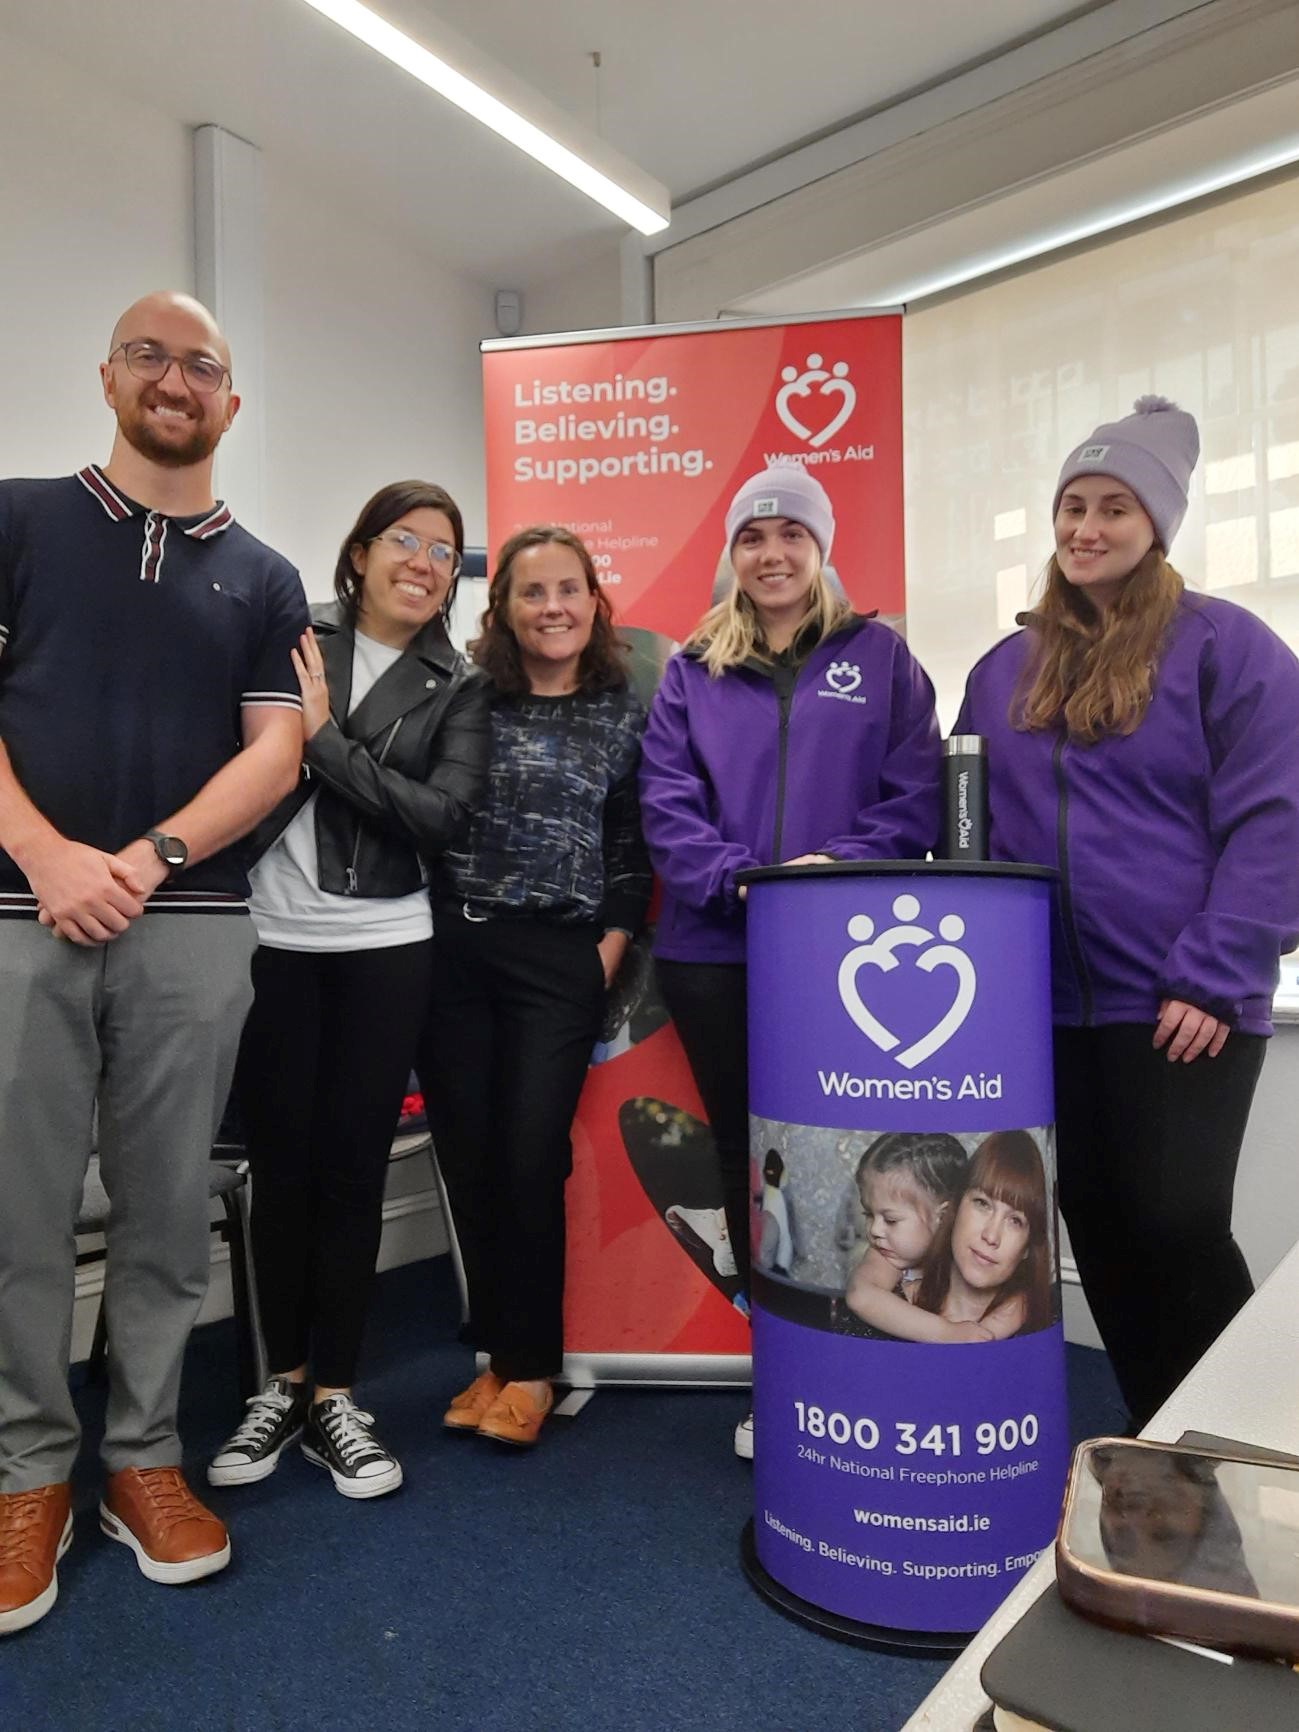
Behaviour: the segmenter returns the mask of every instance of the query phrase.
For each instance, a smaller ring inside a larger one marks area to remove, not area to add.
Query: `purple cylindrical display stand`
[[[754,1581],[786,1609],[851,1637],[888,1646],[940,1646],[981,1625],[1053,1537],[1069,1457],[1059,1297],[1049,979],[1049,871],[987,864],[891,863],[763,869],[749,875],[747,914],[754,1272],[752,1294],[756,1510],[745,1552]]]

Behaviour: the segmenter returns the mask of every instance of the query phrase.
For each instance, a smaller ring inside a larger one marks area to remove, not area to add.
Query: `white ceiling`
[[[617,0],[430,0],[421,9],[446,21],[668,186],[675,202],[920,86],[927,85],[1087,8],[1072,0],[850,0]]]
[[[381,221],[396,224],[447,267],[486,282],[548,277],[625,233],[618,221],[296,0],[0,0],[0,27],[87,68],[132,98],[189,125],[217,122],[313,179],[332,183]],[[1089,8],[1075,0],[675,0],[403,0],[406,16],[426,14],[433,49],[439,15],[481,50],[659,180],[680,199]]]

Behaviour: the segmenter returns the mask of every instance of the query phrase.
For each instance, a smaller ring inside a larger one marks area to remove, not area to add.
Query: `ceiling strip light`
[[[530,121],[357,0],[306,0],[307,4],[520,149],[643,234],[657,234],[669,226],[667,191],[661,188],[660,210],[646,203]]]

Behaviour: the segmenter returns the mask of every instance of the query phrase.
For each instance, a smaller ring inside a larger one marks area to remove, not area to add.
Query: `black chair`
[[[218,1143],[214,1148],[209,1177],[209,1198],[221,1204],[221,1214],[213,1217],[212,1228],[229,1247],[233,1305],[236,1329],[238,1379],[241,1399],[256,1393],[264,1385],[266,1374],[252,1270],[247,1163],[238,1144]],[[104,1234],[112,1207],[100,1175],[98,1154],[91,1156],[75,1228],[78,1237]],[[88,1375],[94,1378],[103,1374],[110,1323],[101,1300],[88,1365]],[[106,1253],[104,1245],[77,1252],[77,1268],[104,1261]]]

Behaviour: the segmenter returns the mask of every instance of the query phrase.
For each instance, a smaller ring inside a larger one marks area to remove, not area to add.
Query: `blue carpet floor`
[[[380,1279],[363,1394],[407,1471],[401,1492],[369,1503],[348,1502],[294,1450],[262,1485],[210,1492],[210,1502],[232,1525],[235,1560],[224,1574],[183,1589],[158,1588],[140,1575],[129,1552],[98,1534],[94,1458],[103,1392],[79,1391],[88,1444],[76,1485],[76,1540],[60,1569],[61,1601],[41,1624],[0,1644],[0,1727],[5,1732],[594,1732],[821,1732],[895,1732],[940,1676],[943,1663],[893,1658],[830,1641],[784,1618],[753,1593],[737,1565],[738,1535],[750,1512],[750,1470],[731,1453],[731,1431],[747,1405],[737,1393],[602,1390],[575,1421],[552,1421],[541,1448],[529,1456],[444,1433],[436,1423],[445,1401],[472,1373],[468,1352],[455,1343],[457,1304],[447,1258],[394,1271]],[[231,1325],[213,1324],[193,1337],[181,1413],[192,1482],[208,1496],[202,1469],[236,1419]],[[1069,1349],[1071,1418],[1076,1437],[1122,1427],[1123,1412],[1104,1356],[1086,1349]]]

